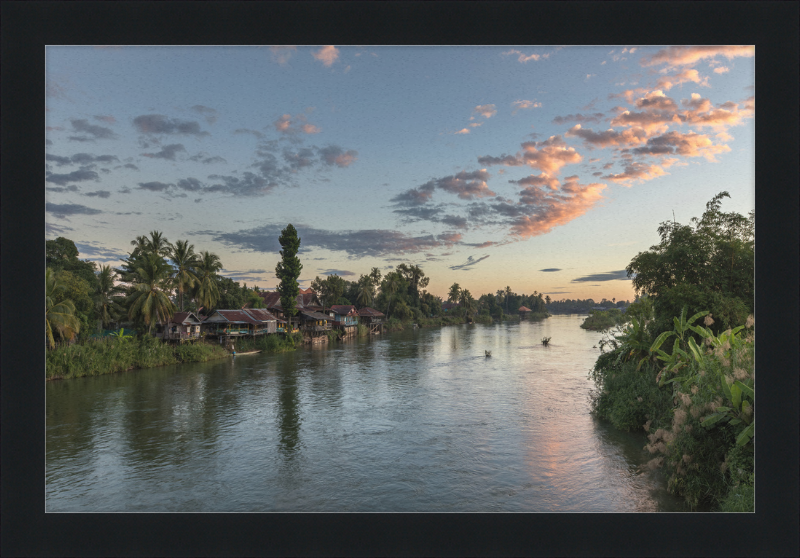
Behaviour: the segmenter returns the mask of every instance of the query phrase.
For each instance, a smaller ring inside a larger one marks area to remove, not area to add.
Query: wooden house
[[[255,326],[254,335],[271,334],[277,332],[277,318],[268,311],[263,309],[245,308],[241,310],[246,313],[258,322]]]
[[[263,326],[260,321],[255,319],[243,310],[217,310],[209,315],[203,323],[204,331],[207,335],[222,337],[239,337],[255,334],[257,326]]]
[[[532,311],[532,310],[524,306],[520,306],[518,310],[519,315],[521,320],[526,318]]]
[[[158,322],[156,328],[156,337],[166,340],[179,341],[193,340],[201,337],[201,326],[202,322],[193,312],[176,312],[170,317],[169,321],[165,324]]]
[[[370,333],[382,333],[383,331],[385,315],[378,311],[369,307],[363,307],[358,312],[359,322],[368,326]]]
[[[354,305],[331,305],[330,310],[333,315],[333,328],[340,329],[347,335],[355,334],[357,327],[359,314]]]
[[[300,330],[303,334],[305,342],[315,343],[327,341],[327,331],[331,330],[333,318],[329,315],[309,310],[300,310],[297,317],[299,318]]]

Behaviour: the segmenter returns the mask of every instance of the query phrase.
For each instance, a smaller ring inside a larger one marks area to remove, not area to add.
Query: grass
[[[107,374],[142,368],[147,368],[185,362],[201,362],[224,357],[228,354],[222,347],[203,343],[174,346],[148,335],[127,339],[121,339],[110,337],[83,340],[73,345],[62,345],[53,350],[48,350],[46,356],[46,379],[66,379]]]

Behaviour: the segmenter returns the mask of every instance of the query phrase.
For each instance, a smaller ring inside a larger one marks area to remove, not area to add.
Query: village
[[[217,309],[207,316],[192,312],[175,312],[167,323],[159,322],[156,327],[155,336],[166,341],[180,343],[201,340],[216,340],[231,352],[237,339],[279,334],[302,334],[304,343],[316,344],[329,342],[329,331],[338,330],[340,339],[356,336],[358,323],[367,327],[370,334],[383,334],[385,314],[368,306],[358,309],[353,305],[333,305],[327,308],[322,306],[314,290],[301,288],[296,300],[296,316],[289,319],[282,306],[279,292],[262,291],[258,293],[263,302],[263,308],[244,307],[236,310]]]

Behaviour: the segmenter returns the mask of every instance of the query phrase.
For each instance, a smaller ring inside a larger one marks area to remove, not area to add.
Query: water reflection
[[[579,329],[580,317],[559,317],[542,322],[457,326],[399,332],[276,355],[260,355],[47,384],[47,505],[49,511],[642,511],[679,509],[680,504],[664,491],[664,481],[641,467],[647,460],[641,436],[620,433],[589,416],[587,372],[596,357],[597,334]],[[551,335],[551,346],[543,349],[540,340]]]

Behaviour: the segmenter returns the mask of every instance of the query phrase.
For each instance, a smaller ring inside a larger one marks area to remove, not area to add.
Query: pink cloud
[[[686,157],[703,157],[712,162],[716,162],[715,155],[731,151],[729,146],[722,144],[714,144],[708,136],[692,132],[685,134],[675,131],[653,138],[648,141],[646,146],[635,149],[634,152],[642,154],[657,155],[677,154]],[[662,160],[662,166],[670,166],[664,165]]]
[[[512,107],[514,107],[512,114],[516,114],[516,112],[520,110],[524,110],[532,108],[539,108],[543,105],[541,103],[529,100],[517,100],[512,103]]]
[[[289,114],[285,114],[273,123],[276,129],[280,132],[287,132],[289,129],[291,122],[290,123],[291,118]]]
[[[643,57],[640,61],[641,66],[651,66],[663,64],[670,66],[681,66],[692,65],[703,59],[719,56],[723,56],[728,59],[736,57],[753,57],[755,53],[755,46],[751,45],[744,45],[740,46],[672,46],[658,51],[655,55],[648,57]]]
[[[624,186],[630,187],[633,182],[642,182],[650,180],[666,174],[668,174],[663,168],[657,165],[648,165],[643,163],[631,162],[625,169],[623,173],[607,175],[601,178],[620,183]]]
[[[512,180],[510,182],[525,186],[547,186],[552,190],[557,190],[560,185],[559,180],[543,172],[539,175],[531,175],[516,181]]]
[[[320,132],[321,130],[317,126],[310,124],[304,124],[301,128],[303,132],[307,133],[308,134],[315,134]]]
[[[480,170],[471,172],[462,171],[454,176],[450,176],[437,180],[435,184],[438,188],[451,193],[457,194],[459,198],[471,200],[471,199],[495,196],[496,194],[488,188],[487,181],[490,175],[484,168]]]
[[[335,46],[331,45],[323,46],[319,51],[311,53],[314,58],[322,62],[325,66],[329,67],[338,59],[339,55],[339,50]]]
[[[697,83],[697,84],[708,87],[708,77],[701,77],[696,69],[686,69],[676,74],[659,78],[656,84],[657,88],[668,90],[674,86],[689,82]]]
[[[724,66],[719,67],[715,68],[714,68],[713,72],[719,74],[721,74],[729,72],[729,68]]]
[[[486,105],[481,105],[477,106],[473,109],[473,113],[479,114],[487,118],[494,116],[497,112],[496,108],[494,104],[488,104]]]
[[[271,55],[273,61],[281,65],[285,65],[289,60],[294,52],[296,52],[296,46],[269,46]]]
[[[564,135],[568,137],[580,137],[588,144],[603,148],[611,146],[631,146],[642,145],[647,141],[648,135],[646,131],[640,127],[636,127],[625,129],[620,132],[610,129],[603,132],[595,132],[591,129],[583,129],[579,123],[568,130]]]
[[[540,55],[538,54],[525,55],[520,50],[512,50],[502,53],[504,55],[518,55],[518,62],[525,63],[531,60],[536,61],[541,59],[545,59],[549,57],[549,53]]]
[[[745,120],[753,117],[755,108],[754,103],[754,98],[748,98],[744,103],[744,108],[740,110],[737,103],[729,102],[722,104],[718,108],[714,108],[709,100],[693,92],[691,100],[682,99],[681,104],[690,110],[680,112],[678,116],[680,121],[698,128],[708,127],[718,132],[724,132],[727,128],[742,124]]]
[[[462,134],[469,134],[470,132],[470,130],[466,128],[464,128],[456,132],[453,133],[457,135]]]
[[[602,192],[607,186],[601,183],[593,183],[586,185],[579,184],[576,177],[570,177],[558,191],[547,190],[534,186],[527,188],[520,193],[520,203],[530,208],[532,213],[518,217],[513,221],[510,234],[521,240],[551,232],[554,227],[564,225],[584,214],[603,198]]]

